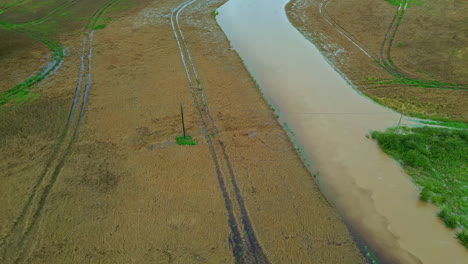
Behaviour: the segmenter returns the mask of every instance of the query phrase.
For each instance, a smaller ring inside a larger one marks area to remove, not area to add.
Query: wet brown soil
[[[0,201],[3,213],[0,218],[0,256],[3,263],[265,263],[365,263],[363,258],[342,221],[321,193],[237,55],[232,49],[210,13],[225,1],[198,1],[184,9],[179,18],[185,41],[198,71],[200,88],[191,91],[170,21],[171,11],[183,1],[156,1],[143,4],[115,18],[103,29],[97,30],[86,40],[93,41],[92,50],[85,52],[85,63],[91,62],[89,96],[78,101],[87,102],[83,118],[66,125],[80,70],[81,36],[75,34],[65,35],[61,42],[69,51],[62,68],[41,82],[40,98],[18,105],[6,105],[0,110],[2,142],[0,166],[1,170]],[[178,146],[174,138],[181,134],[180,104],[184,105],[184,115],[187,132],[199,143],[194,146]],[[193,95],[197,98],[205,97],[213,123],[209,122],[204,104],[194,105]],[[20,68],[19,64],[3,71],[11,72]],[[77,119],[82,108],[76,107]]]
[[[466,87],[462,90],[425,88],[391,84],[382,85],[375,82],[375,79],[390,79],[395,78],[362,52],[359,48],[337,30],[337,26],[351,35],[372,52],[379,53],[386,34],[398,8],[382,0],[354,0],[350,1],[334,0],[292,0],[286,8],[291,22],[295,26],[322,51],[331,63],[353,83],[355,87],[369,97],[380,103],[408,114],[426,116],[436,118],[446,118],[468,121],[467,108],[468,94]],[[468,48],[468,37],[462,33],[466,31],[468,18],[466,14],[467,3],[462,1],[420,1],[420,4],[412,4],[407,9],[396,33],[389,58],[399,70],[419,80],[430,80],[461,85],[468,85]],[[327,12],[336,24],[332,25],[325,19]]]
[[[33,40],[25,35],[11,31],[1,30],[0,35],[0,55],[1,61],[0,61],[2,69],[0,72],[0,93],[12,88],[17,84],[22,82],[33,75],[37,73],[40,69],[45,67],[50,61],[50,50],[44,45],[41,42]],[[7,69],[18,69],[13,73]],[[19,66],[17,61],[21,61],[21,65]]]

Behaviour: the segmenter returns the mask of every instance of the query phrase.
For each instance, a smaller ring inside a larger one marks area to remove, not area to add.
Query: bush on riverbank
[[[373,131],[372,137],[377,140],[383,151],[390,155],[400,163],[421,189],[420,197],[423,201],[435,203],[441,210],[438,215],[448,227],[461,229],[457,236],[464,246],[468,248],[468,166],[468,131],[451,129],[426,127],[416,128],[401,127],[399,128],[391,128],[384,132]]]

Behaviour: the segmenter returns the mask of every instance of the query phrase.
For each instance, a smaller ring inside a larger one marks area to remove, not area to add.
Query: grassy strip
[[[468,128],[468,124],[464,116],[456,113],[444,113],[444,105],[432,103],[413,101],[411,97],[404,97],[400,96],[395,98],[389,97],[379,97],[369,93],[364,94],[371,100],[381,105],[399,112],[406,116],[418,118],[423,120],[418,120],[419,123],[454,128]]]
[[[29,78],[22,83],[15,85],[15,87],[4,92],[0,94],[0,106],[8,103],[12,101],[21,102],[25,100],[29,97],[30,93],[29,88],[46,77],[49,74],[55,70],[64,58],[65,55],[64,50],[58,43],[30,33],[20,32],[43,43],[43,44],[47,45],[52,52],[52,64],[45,68],[35,75]],[[12,24],[0,21],[0,29],[15,31],[17,31],[17,25]]]
[[[35,75],[29,78],[22,83],[15,85],[15,87],[0,94],[0,106],[8,103],[12,101],[21,102],[27,99],[30,95],[29,88],[46,77],[58,67],[63,60],[65,55],[64,49],[56,42],[34,34],[21,30],[20,28],[35,24],[39,24],[42,23],[52,15],[48,15],[43,19],[22,24],[13,24],[1,21],[0,22],[0,29],[13,31],[24,34],[45,44],[52,52],[52,62],[45,68]],[[69,1],[64,5],[59,8],[55,9],[51,14],[56,12],[62,10],[68,6],[72,1]]]
[[[40,36],[22,31],[19,30],[19,28],[30,25],[43,23],[45,21],[53,14],[66,8],[73,1],[69,1],[60,7],[55,9],[43,19],[23,24],[18,25],[0,21],[0,29],[15,31],[22,33],[41,42],[49,47],[52,52],[52,66],[51,64],[37,74],[22,83],[16,85],[15,87],[0,94],[0,106],[8,103],[12,101],[21,102],[27,99],[30,95],[30,90],[29,88],[46,77],[58,67],[63,60],[65,55],[64,50],[58,43]],[[91,25],[93,30],[105,28],[105,24],[96,25],[97,21],[101,18],[105,10],[120,0],[114,0],[109,2],[100,10],[96,11],[94,21],[93,19],[88,22],[86,29]],[[110,18],[106,18],[102,19],[107,22]]]
[[[58,8],[55,9],[45,17],[36,21],[34,21],[18,25],[0,21],[0,29],[15,31],[26,35],[39,41],[48,46],[52,53],[52,62],[44,69],[37,74],[22,83],[16,85],[15,87],[0,94],[0,106],[13,101],[16,102],[21,102],[27,99],[30,95],[30,88],[35,84],[43,79],[57,68],[63,60],[65,55],[64,50],[58,43],[40,36],[20,30],[20,28],[27,26],[40,24],[47,20],[51,15],[68,7],[73,1],[69,1]],[[108,8],[120,0],[114,0],[109,2],[102,8],[96,11],[94,15],[94,19],[91,19],[86,26],[87,30],[91,25],[91,29],[101,29],[105,27],[105,24],[96,25],[97,22]],[[107,21],[111,18],[104,18],[103,21]]]
[[[445,83],[437,81],[425,80],[412,79],[404,77],[399,77],[399,78],[388,80],[376,80],[375,84],[395,84],[406,85],[415,87],[430,88],[442,89],[455,90],[468,90],[468,85],[461,85],[457,84]]]
[[[440,121],[426,120],[418,121],[421,123],[431,125],[442,126],[450,128],[464,129],[468,129],[468,124],[463,122],[457,121],[453,121],[445,119],[441,119]]]
[[[441,209],[438,215],[449,228],[455,228],[459,230],[457,236],[464,246],[468,248],[468,134],[468,130],[425,127],[415,128],[402,127],[398,128],[391,128],[384,132],[372,131],[372,136],[379,144],[384,151],[398,161],[421,189],[420,196],[421,200],[435,204]]]
[[[106,24],[96,25],[101,18],[102,16],[107,10],[121,0],[113,0],[109,2],[105,5],[105,6],[100,9],[99,9],[93,14],[93,18],[92,19],[88,21],[87,25],[86,25],[84,34],[86,34],[86,30],[92,29],[90,30],[102,29],[106,26],[104,25]],[[103,18],[104,22],[108,21],[110,19],[108,18]]]

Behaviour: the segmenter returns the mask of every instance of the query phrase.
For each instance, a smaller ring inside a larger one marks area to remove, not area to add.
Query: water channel
[[[278,112],[282,123],[287,123],[310,166],[311,173],[317,175],[316,179],[327,198],[337,209],[350,227],[379,257],[383,263],[417,263],[434,264],[447,263],[468,263],[468,251],[454,237],[454,233],[435,216],[438,210],[435,206],[419,202],[417,188],[398,164],[380,150],[377,143],[365,136],[372,130],[382,130],[399,124],[401,115],[391,110],[376,104],[358,93],[323,57],[317,48],[300,34],[290,23],[284,9],[289,0],[231,0],[218,9],[217,21],[261,88],[266,98]],[[402,117],[401,124],[415,124],[411,118]]]

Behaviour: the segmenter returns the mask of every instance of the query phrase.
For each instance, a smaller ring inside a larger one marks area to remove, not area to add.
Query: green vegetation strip
[[[57,68],[63,60],[65,55],[64,50],[58,43],[52,40],[47,39],[38,35],[22,31],[17,30],[17,25],[4,22],[0,22],[0,29],[13,31],[24,34],[43,43],[43,44],[47,45],[52,52],[52,62],[45,68],[35,75],[29,78],[22,83],[16,85],[12,88],[0,94],[0,105],[3,105],[13,101],[16,102],[21,102],[25,100],[29,97],[30,93],[30,88],[35,84],[43,79]]]
[[[437,81],[413,79],[405,77],[400,77],[395,75],[396,79],[384,80],[378,80],[378,78],[374,84],[392,84],[405,85],[414,87],[429,88],[448,90],[468,90],[468,85],[463,85],[447,83]]]
[[[468,124],[460,121],[454,121],[446,119],[441,119],[437,121],[435,120],[425,120],[419,121],[420,123],[427,124],[433,126],[440,126],[452,128],[463,129],[468,129]]]
[[[42,24],[54,14],[67,8],[73,1],[71,0],[54,9],[45,16],[39,19],[20,24],[13,24],[1,21],[0,22],[0,29],[12,31],[22,34],[37,40],[48,46],[52,53],[52,62],[35,75],[29,78],[22,83],[15,85],[15,87],[0,94],[0,106],[13,101],[16,102],[21,102],[27,99],[30,95],[30,88],[35,84],[43,79],[57,68],[63,60],[65,55],[64,50],[57,42],[29,32],[24,29],[29,26]],[[17,4],[23,1],[16,1]]]
[[[412,128],[401,127],[399,128],[391,128],[384,132],[373,131],[372,136],[379,144],[384,151],[398,161],[421,189],[420,197],[421,201],[431,202],[441,209],[438,215],[450,229],[455,227],[458,231],[457,236],[464,246],[468,248],[468,130],[427,127]]]
[[[88,30],[92,30],[103,29],[105,26],[105,24],[103,24],[97,25],[98,21],[100,20],[102,16],[106,11],[106,10],[114,5],[121,0],[113,0],[111,1],[110,1],[104,6],[100,9],[99,9],[94,13],[92,18],[88,22],[85,28],[84,34],[86,34],[87,29]],[[110,18],[104,18],[103,21],[105,22],[110,20]]]

